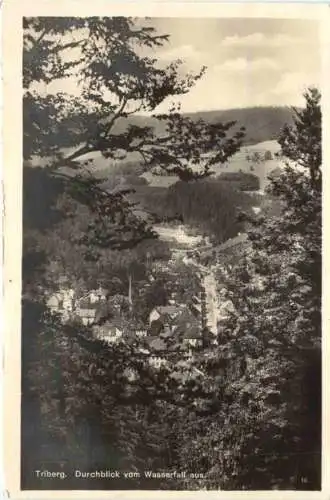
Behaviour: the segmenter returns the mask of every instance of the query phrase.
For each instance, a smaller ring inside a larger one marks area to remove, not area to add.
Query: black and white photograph
[[[21,335],[20,444],[20,489],[38,491],[81,490],[254,491],[320,491],[322,487],[322,353],[321,344],[322,252],[322,151],[321,29],[319,19],[283,17],[190,17],[188,4],[183,17],[111,16],[82,16],[25,16],[22,21],[22,86],[23,130]]]

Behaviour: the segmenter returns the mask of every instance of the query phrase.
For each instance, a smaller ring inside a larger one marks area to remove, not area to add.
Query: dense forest
[[[221,243],[244,229],[244,224],[238,220],[238,216],[241,211],[246,211],[250,212],[253,201],[249,195],[241,192],[233,187],[236,183],[224,181],[220,178],[211,180],[186,182],[178,182],[168,188],[149,188],[137,189],[132,198],[140,201],[141,205],[150,211],[156,213],[160,221],[175,218],[187,225],[195,228],[218,243]]]
[[[176,220],[198,230],[203,234],[211,238],[216,243],[221,243],[244,229],[244,224],[239,221],[239,214],[243,211],[251,212],[252,205],[259,202],[255,198],[241,191],[257,191],[259,187],[259,179],[253,174],[238,172],[236,173],[223,173],[219,176],[206,180],[193,181],[189,182],[179,181],[167,188],[148,185],[144,178],[131,175],[125,175],[125,184],[122,189],[132,189],[131,198],[141,209],[154,214],[158,222]],[[111,176],[104,184],[108,188],[118,182]]]
[[[321,486],[321,237],[322,206],[320,93],[312,88],[305,93],[305,108],[291,111],[293,118],[278,136],[281,152],[291,162],[269,183],[268,200],[277,199],[276,210],[256,215],[251,212],[251,197],[225,178],[210,178],[211,163],[226,162],[243,145],[243,124],[195,120],[174,110],[157,117],[168,134],[161,140],[147,125],[133,125],[127,102],[152,113],[166,97],[186,94],[203,75],[203,71],[183,77],[179,61],[160,69],[155,60],[137,54],[134,47],[156,48],[167,43],[168,37],[129,18],[51,18],[24,19],[24,165],[22,340],[21,489],[57,489],[284,490],[318,490]],[[219,326],[213,343],[207,336],[191,357],[179,341],[175,346],[167,339],[167,364],[156,370],[147,362],[146,343],[142,338],[111,345],[96,339],[91,328],[74,321],[63,322],[46,307],[46,299],[63,275],[78,292],[102,284],[113,298],[126,293],[129,273],[139,285],[138,318],[129,312],[125,319],[130,330],[137,329],[139,317],[145,320],[156,296],[165,304],[175,286],[182,300],[189,301],[198,284],[194,274],[179,266],[156,276],[148,288],[149,265],[169,261],[169,247],[153,232],[153,224],[166,217],[181,219],[222,241],[248,228],[249,249],[238,257],[229,275],[218,276],[225,283],[235,309]],[[96,151],[112,161],[134,151],[145,156],[145,169],[160,165],[179,180],[166,190],[135,182],[135,193],[102,188],[102,179],[79,173],[91,165],[77,160],[87,152]],[[42,97],[31,89],[31,83],[64,77],[78,71],[85,81],[82,99],[62,95]],[[72,33],[82,29],[81,45],[81,55],[69,63],[61,58]],[[118,479],[76,479],[74,470],[88,471],[108,469],[120,471]],[[34,471],[53,467],[64,472],[64,480],[37,478]],[[188,167],[207,151],[211,162],[198,174]],[[173,472],[171,479],[145,477],[148,470]],[[27,164],[32,157],[48,158],[44,168],[30,168]],[[73,153],[63,157],[61,138],[64,132]],[[131,120],[124,132],[113,129],[118,120]],[[144,202],[144,217],[138,216],[136,201]],[[105,89],[115,95],[118,100],[105,101]],[[118,64],[124,52],[127,56],[127,69]],[[64,164],[73,172],[69,175],[58,168]],[[176,471],[187,473],[175,478]]]

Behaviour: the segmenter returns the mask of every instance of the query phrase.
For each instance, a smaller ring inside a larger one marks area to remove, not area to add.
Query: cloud
[[[222,46],[228,47],[247,46],[256,46],[261,45],[264,41],[266,36],[261,33],[253,33],[253,34],[242,37],[235,35],[226,37],[222,42]]]
[[[225,61],[224,63],[215,67],[216,72],[240,72],[245,71],[249,72],[253,71],[271,70],[275,71],[279,69],[279,66],[275,60],[268,58],[261,58],[250,60],[242,57]]]
[[[304,42],[303,38],[294,37],[289,35],[283,34],[277,34],[269,37],[264,34],[259,32],[244,36],[240,36],[236,35],[225,37],[221,43],[223,47],[261,47],[278,48],[292,45],[292,44],[296,45]]]
[[[292,94],[301,95],[308,87],[313,86],[319,86],[319,79],[316,75],[312,75],[308,73],[301,71],[294,72],[290,72],[283,74],[281,78],[273,88],[271,93],[278,96]]]

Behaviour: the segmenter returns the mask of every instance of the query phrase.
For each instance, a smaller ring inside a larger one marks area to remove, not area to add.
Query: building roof
[[[113,332],[116,329],[124,333],[127,327],[126,322],[121,320],[121,318],[114,318],[106,322],[102,325],[96,325],[94,328],[95,333],[98,334],[106,335],[108,331],[109,332]]]
[[[83,298],[77,301],[77,305],[80,309],[89,310],[95,310],[99,308],[100,307],[98,303],[92,303],[90,300],[90,298]]]
[[[148,332],[148,336],[159,336],[163,338],[174,337],[180,336],[187,339],[201,338],[200,325],[196,312],[192,311],[187,307],[169,306],[163,306],[160,308],[156,308],[162,310],[160,317],[153,321],[150,326]],[[172,332],[165,327],[169,319],[175,330]],[[173,312],[174,310],[176,314],[172,316],[162,311],[168,311]]]
[[[248,235],[245,233],[240,233],[242,234],[238,234],[237,236],[230,239],[229,239],[222,244],[220,246],[216,247],[216,251],[223,251],[231,248],[235,246],[243,243],[247,241],[248,239]]]
[[[185,369],[182,368],[184,367],[179,367],[179,370],[172,373],[171,377],[175,379],[184,383],[186,383],[191,380],[196,378],[194,377],[199,376],[203,376],[203,373],[198,370],[199,369],[193,368],[189,370]]]
[[[194,304],[191,306],[192,312],[195,316],[196,316],[200,315],[202,310],[202,308],[201,304]]]
[[[178,319],[185,311],[189,311],[188,306],[184,305],[168,305],[166,306],[160,306],[157,310],[161,316],[158,318],[164,325],[169,324],[172,326],[175,325]]]
[[[178,306],[174,305],[168,305],[166,306],[158,306],[155,308],[160,314],[172,316],[178,315],[182,308]]]
[[[82,308],[84,309],[79,309],[76,313],[78,317],[87,317],[95,319],[95,309],[85,308],[87,309]]]
[[[157,337],[153,339],[149,342],[149,344],[150,348],[155,351],[158,352],[166,351],[167,350],[167,346],[166,344],[161,338]]]
[[[180,336],[184,339],[195,339],[202,338],[201,333],[200,323],[196,318],[193,313],[188,310],[183,312],[181,316],[178,319],[177,324],[172,335],[176,336]]]
[[[89,291],[89,295],[95,294],[96,295],[105,295],[107,294],[107,290],[105,288],[101,287],[100,287],[96,289],[94,289]]]
[[[59,295],[61,294],[55,294],[51,296],[47,299],[47,305],[50,307],[58,307],[63,300],[63,298]]]
[[[127,323],[121,318],[119,317],[115,317],[111,319],[108,324],[110,326],[115,327],[119,329],[124,329],[127,327]]]
[[[159,351],[170,352],[177,349],[177,342],[170,329],[165,327],[163,330],[156,335],[152,335],[148,332],[147,336],[141,339],[144,345],[149,347],[152,352],[154,350]]]

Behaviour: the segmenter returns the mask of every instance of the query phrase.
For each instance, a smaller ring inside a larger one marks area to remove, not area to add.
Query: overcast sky
[[[226,18],[221,19],[213,18],[153,18],[148,22],[158,28],[160,32],[170,34],[170,42],[164,47],[157,50],[157,56],[164,62],[179,58],[184,59],[186,70],[197,70],[203,65],[207,66],[207,72],[187,96],[180,97],[183,111],[193,111],[269,105],[302,105],[302,92],[308,85],[320,85],[320,45],[317,21],[280,19]],[[76,93],[77,86],[76,82],[68,80],[61,83],[60,90]],[[165,110],[169,103],[165,102],[160,111]]]
[[[186,60],[188,68],[197,69],[202,63],[208,66],[207,73],[191,92],[182,99],[183,110],[219,109],[263,105],[300,105],[302,89],[311,84],[318,85],[320,78],[320,62],[318,25],[316,21],[267,19],[177,19],[156,19],[156,23],[161,31],[168,31],[171,35],[170,45],[166,51],[162,51],[161,57],[166,58],[181,57]]]

